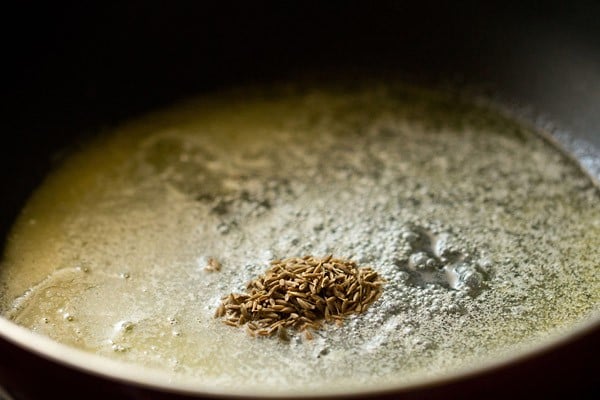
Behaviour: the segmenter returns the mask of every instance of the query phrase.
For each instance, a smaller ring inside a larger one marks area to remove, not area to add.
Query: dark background
[[[2,8],[4,122],[1,135],[0,180],[3,188],[0,206],[0,238],[4,236],[25,199],[59,157],[62,149],[102,128],[109,127],[129,117],[191,95],[237,85],[309,76],[319,79],[370,74],[394,74],[430,84],[445,83],[472,85],[531,103],[582,135],[597,140],[600,120],[600,72],[600,2],[455,2],[409,1],[195,2],[124,1],[120,2],[16,2]],[[577,344],[547,356],[539,362],[506,373],[489,375],[466,386],[453,386],[427,392],[429,396],[501,397],[541,394],[547,397],[591,397],[598,392],[597,332]],[[8,346],[0,374],[10,375],[14,383],[33,380],[23,374],[24,356]],[[64,372],[56,367],[51,374],[40,367],[37,378],[60,383]],[[79,377],[82,386],[88,379]]]

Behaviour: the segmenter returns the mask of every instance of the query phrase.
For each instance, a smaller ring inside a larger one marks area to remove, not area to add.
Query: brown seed
[[[307,298],[308,296],[308,294],[303,292],[292,291],[288,291],[289,295],[292,296],[296,297]]]
[[[379,294],[378,292],[374,291],[372,291],[366,299],[364,303],[367,304],[369,304],[375,301],[377,298]]]
[[[287,332],[287,329],[280,325],[278,326],[277,327],[277,335],[279,339],[285,341],[289,341],[290,339],[290,338]]]
[[[209,272],[216,272],[221,270],[221,265],[215,258],[211,257],[209,257],[207,261],[207,265],[203,269]]]
[[[310,311],[306,310],[305,310],[303,314],[307,317],[312,320],[316,320],[317,319],[317,315]]]
[[[318,278],[322,275],[321,274],[310,272],[306,272],[301,275],[303,277],[301,278],[310,279]]]
[[[221,303],[218,307],[215,313],[215,318],[218,318],[224,316],[226,312],[225,306]]]
[[[344,289],[337,285],[333,287],[333,293],[335,296],[336,297],[341,299],[345,297],[342,291]]]
[[[348,293],[352,293],[357,289],[358,285],[356,281],[354,281],[349,287],[347,291]]]
[[[280,299],[283,300],[284,300],[284,294],[281,293],[277,291],[275,291],[272,295],[272,297],[276,300]]]
[[[305,333],[305,338],[308,340],[313,340],[313,336],[311,332],[309,331],[311,330],[306,330]]]
[[[341,310],[342,313],[346,313],[347,309],[348,309],[349,303],[347,299],[343,299],[342,303]]]
[[[233,294],[233,298],[236,303],[240,303],[239,302],[244,300],[247,296],[248,297],[247,295],[239,294]]]
[[[300,298],[297,298],[296,300],[301,307],[305,309],[310,310],[314,309],[315,307],[314,305]]]

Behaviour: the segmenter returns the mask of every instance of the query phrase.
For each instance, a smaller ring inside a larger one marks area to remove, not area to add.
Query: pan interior
[[[591,180],[572,162],[537,133],[489,108],[455,94],[429,91],[398,84],[373,84],[364,86],[299,88],[295,86],[238,90],[193,100],[125,124],[75,153],[47,178],[24,208],[9,237],[0,269],[0,310],[9,320],[57,341],[105,357],[165,371],[173,381],[190,378],[240,390],[288,388],[319,391],[336,387],[350,390],[368,385],[405,384],[504,356],[563,333],[597,313],[600,296],[597,262],[600,258],[600,195]],[[365,313],[347,318],[343,326],[327,325],[310,339],[291,330],[291,341],[254,337],[213,317],[222,295],[244,291],[246,282],[261,274],[273,259],[307,255],[345,257],[375,269],[387,280],[382,295]],[[219,261],[222,270],[210,272],[205,268],[211,257]]]

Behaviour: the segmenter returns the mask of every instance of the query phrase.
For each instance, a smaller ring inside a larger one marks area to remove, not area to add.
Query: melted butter
[[[432,376],[516,350],[561,331],[597,312],[600,296],[597,262],[600,258],[600,196],[588,178],[564,156],[535,133],[490,110],[447,95],[398,86],[350,90],[240,92],[196,100],[128,123],[73,155],[44,182],[25,207],[8,240],[0,270],[1,312],[17,323],[56,340],[107,357],[165,370],[175,378],[186,375],[235,387],[286,385],[319,389],[331,385],[357,387],[365,383],[409,381],[425,374]],[[382,296],[366,313],[348,319],[342,327],[328,326],[308,342],[299,334],[288,344],[274,339],[254,339],[212,317],[222,295],[243,290],[245,283],[265,270],[271,259],[310,254],[319,256],[332,253],[373,267],[388,280]],[[204,268],[210,256],[222,263],[221,272],[208,272]]]

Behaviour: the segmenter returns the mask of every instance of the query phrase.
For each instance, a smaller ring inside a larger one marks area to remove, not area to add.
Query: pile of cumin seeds
[[[252,336],[271,336],[276,335],[283,340],[288,340],[287,328],[291,328],[304,332],[307,339],[312,339],[311,329],[320,329],[323,321],[341,324],[343,319],[350,314],[362,312],[380,296],[384,280],[371,267],[358,267],[354,261],[334,258],[330,255],[324,258],[309,256],[272,261],[269,269],[261,276],[248,283],[247,293],[241,294],[232,293],[224,297],[215,314],[216,318],[225,317],[224,323],[236,327],[246,325],[247,332]]]

